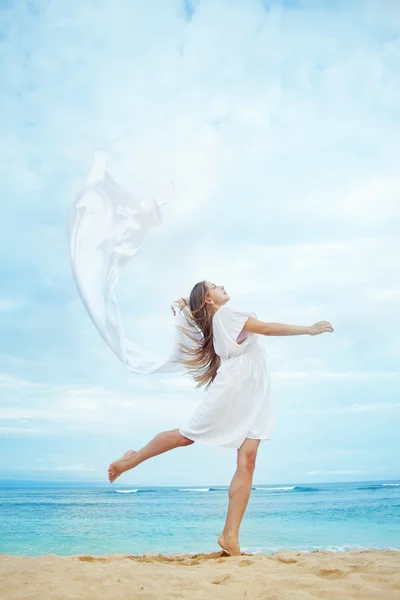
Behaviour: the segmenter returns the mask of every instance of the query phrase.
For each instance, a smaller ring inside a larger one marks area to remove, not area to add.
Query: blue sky
[[[152,233],[136,261],[124,271],[118,291],[128,335],[151,351],[167,352],[171,326],[169,301],[188,292],[198,280],[207,279],[226,286],[234,304],[255,311],[261,320],[307,325],[326,318],[335,326],[335,335],[261,339],[270,356],[277,413],[276,435],[260,448],[254,483],[338,481],[399,478],[400,422],[399,243],[400,11],[396,3],[363,0],[359,2],[223,0],[177,1],[0,2],[1,86],[0,90],[1,154],[0,325],[1,329],[0,374],[0,477],[107,481],[108,463],[127,449],[140,447],[159,431],[177,427],[195,407],[202,395],[184,376],[141,376],[128,373],[104,344],[84,311],[71,275],[67,242],[68,208],[90,168],[94,148],[106,148],[112,173],[124,186],[144,198],[167,198],[172,202],[164,224]],[[153,459],[118,480],[123,484],[156,485],[228,484],[235,469],[236,451],[196,444]],[[105,144],[129,131],[119,143]]]

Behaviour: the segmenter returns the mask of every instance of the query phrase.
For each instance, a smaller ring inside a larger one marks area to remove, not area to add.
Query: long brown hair
[[[215,353],[213,342],[213,324],[212,320],[214,313],[209,304],[205,302],[205,298],[208,292],[205,281],[201,281],[194,286],[190,294],[189,303],[190,314],[185,309],[184,314],[187,321],[190,326],[198,328],[203,335],[201,341],[183,327],[177,326],[181,331],[195,343],[193,348],[183,343],[179,344],[179,349],[184,356],[178,361],[185,365],[191,374],[192,378],[197,382],[196,389],[205,386],[206,390],[216,377],[217,371],[221,363],[221,358]]]

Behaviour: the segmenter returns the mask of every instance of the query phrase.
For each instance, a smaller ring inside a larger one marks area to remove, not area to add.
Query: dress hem
[[[242,443],[238,446],[220,444],[199,438],[196,439],[187,434],[183,432],[185,430],[178,428],[179,433],[188,439],[194,442],[197,442],[212,446],[217,447],[228,449],[239,449],[245,440],[246,439],[251,439],[260,440],[260,442],[273,439],[271,437],[257,437],[253,438],[251,437],[245,436]]]

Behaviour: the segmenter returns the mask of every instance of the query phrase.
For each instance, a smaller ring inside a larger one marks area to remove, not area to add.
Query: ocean
[[[113,553],[140,554],[150,552],[167,554],[177,552],[194,553],[220,551],[217,541],[225,520],[228,487],[137,487],[118,484],[107,484],[2,480],[0,484],[0,503],[1,525],[0,553],[33,556],[48,554],[67,555],[85,554],[102,555]],[[377,548],[400,549],[400,481],[375,481],[347,483],[254,485],[240,531],[241,552],[270,554],[281,549],[342,551],[354,548]]]

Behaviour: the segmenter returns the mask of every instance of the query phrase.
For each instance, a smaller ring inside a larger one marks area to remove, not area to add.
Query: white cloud
[[[0,298],[0,311],[11,311],[19,308],[22,304],[20,299],[16,298]]]
[[[4,436],[11,437],[22,437],[41,436],[43,432],[41,428],[33,428],[17,426],[8,426],[0,425],[0,431]]]
[[[400,379],[400,372],[387,372],[383,371],[371,372],[356,372],[350,371],[346,372],[335,372],[311,370],[309,371],[275,371],[273,375],[275,379],[283,381],[300,380],[322,380],[322,381],[326,380],[334,382],[351,381],[373,381],[382,379],[387,380],[396,380]]]
[[[337,414],[346,413],[363,413],[387,411],[395,411],[400,410],[400,402],[370,402],[372,403],[357,404],[346,406],[326,406],[319,408],[309,407],[305,407],[293,409],[285,409],[284,412],[290,414],[318,414],[333,413]]]
[[[364,474],[368,471],[363,470],[346,469],[342,470],[315,470],[304,473],[307,475],[359,475]]]
[[[102,433],[106,435],[124,434],[149,428],[156,433],[155,428],[164,428],[176,421],[175,427],[179,426],[176,416],[183,420],[195,407],[186,386],[179,385],[172,379],[168,388],[168,381],[137,388],[133,387],[131,391],[120,391],[93,386],[84,387],[35,383],[30,384],[25,380],[3,375],[1,379],[3,386],[2,404],[0,408],[0,418],[3,422],[3,435],[34,435],[40,432],[44,435],[67,435],[82,432]]]
[[[59,465],[54,467],[48,466],[43,466],[35,467],[35,471],[42,471],[65,472],[94,472],[98,470],[93,467],[89,467],[82,463],[75,463],[77,464],[65,465]]]
[[[0,373],[0,389],[6,390],[10,392],[21,392],[27,389],[31,391],[33,390],[37,390],[41,393],[52,391],[56,389],[54,385],[50,384],[39,383],[26,380],[20,377],[15,377],[11,375],[4,373]]]

